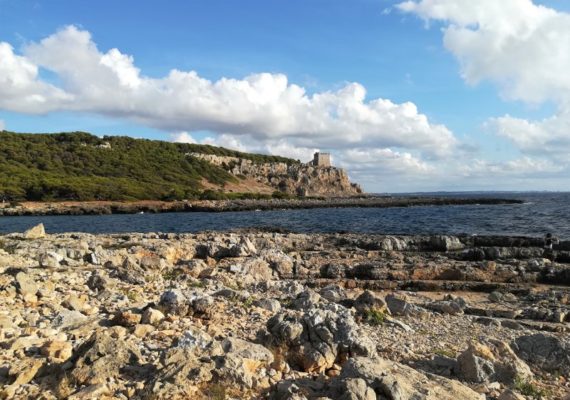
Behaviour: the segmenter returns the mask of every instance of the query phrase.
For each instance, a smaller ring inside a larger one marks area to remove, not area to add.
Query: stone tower
[[[329,167],[331,166],[331,162],[330,153],[324,153],[316,152],[314,155],[313,165],[319,167]]]

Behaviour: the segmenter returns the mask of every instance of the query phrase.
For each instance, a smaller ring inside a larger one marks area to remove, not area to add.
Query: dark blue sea
[[[334,208],[302,210],[254,211],[215,213],[196,212],[184,213],[84,216],[0,217],[0,233],[20,232],[41,222],[45,225],[47,233],[76,232],[103,233],[138,232],[177,232],[222,231],[241,228],[276,228],[296,232],[349,232],[395,234],[461,234],[542,236],[548,231],[563,239],[570,240],[570,193],[486,193],[436,193],[428,196],[469,197],[493,197],[524,200],[524,204],[506,205],[424,206],[401,208]]]

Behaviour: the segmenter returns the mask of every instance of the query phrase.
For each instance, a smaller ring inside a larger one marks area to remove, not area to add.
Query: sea
[[[487,197],[523,200],[523,204],[485,205],[421,206],[397,208],[331,208],[300,210],[247,211],[233,212],[190,212],[186,213],[93,215],[81,216],[34,216],[0,217],[0,234],[21,232],[41,222],[49,233],[78,232],[99,233],[152,232],[169,232],[176,233],[237,230],[244,228],[253,228],[304,233],[330,233],[341,232],[392,234],[451,234],[528,236],[541,237],[549,232],[564,240],[570,240],[570,192],[464,192],[460,193],[420,193],[398,194],[393,196],[462,197],[482,198]]]

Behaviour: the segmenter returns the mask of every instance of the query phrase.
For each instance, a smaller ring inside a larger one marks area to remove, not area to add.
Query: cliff
[[[252,184],[265,186],[291,195],[304,196],[344,197],[362,194],[362,190],[358,184],[350,182],[347,173],[342,169],[330,166],[315,166],[310,163],[304,164],[299,163],[295,164],[280,162],[257,163],[251,160],[237,157],[198,153],[190,153],[189,156],[195,157],[222,168],[240,180],[249,180]]]

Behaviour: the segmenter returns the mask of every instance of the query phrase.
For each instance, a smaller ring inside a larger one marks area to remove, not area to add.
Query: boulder
[[[360,295],[355,299],[354,306],[356,310],[360,313],[366,313],[372,311],[377,311],[385,313],[385,312],[389,313],[386,303],[381,297],[375,295],[373,292],[366,290]]]
[[[144,310],[142,314],[141,321],[143,324],[147,324],[155,326],[159,325],[161,321],[165,318],[164,314],[160,311],[156,309],[152,308],[149,307]]]
[[[267,331],[264,338],[265,343],[270,347],[279,347],[286,348],[286,357],[290,365],[302,371],[311,372],[323,372],[332,367],[334,363],[341,362],[349,357],[357,355],[369,356],[375,354],[375,347],[369,338],[365,336],[357,325],[351,312],[344,307],[329,303],[318,308],[314,307],[305,311],[299,311],[283,310],[267,321]]]
[[[400,363],[377,357],[354,357],[345,363],[339,376],[328,381],[308,379],[286,380],[280,382],[271,389],[270,400],[340,399],[347,400],[403,399],[434,400],[483,400],[485,396],[477,393],[468,387],[456,381],[435,375],[426,375]]]
[[[262,377],[259,370],[266,367],[273,362],[274,357],[271,351],[261,345],[253,343],[237,338],[227,338],[221,344],[225,354],[216,358],[216,367],[214,373],[216,380],[231,386],[238,386],[242,388],[251,388],[259,386],[259,378]]]
[[[54,340],[48,340],[41,348],[41,354],[45,356],[52,362],[62,362],[66,360],[72,356],[73,347],[71,343],[66,341]]]
[[[331,302],[337,303],[342,301],[346,299],[347,297],[345,290],[338,285],[332,284],[324,287],[319,293],[323,298]]]
[[[465,246],[463,244],[458,238],[453,236],[440,235],[438,236],[432,236],[430,239],[430,244],[432,249],[436,251],[456,251],[464,249]]]
[[[570,343],[568,340],[564,341],[557,337],[540,333],[536,334],[519,337],[513,341],[512,348],[517,355],[528,363],[539,367],[550,372],[555,372],[570,373]]]
[[[61,267],[60,263],[63,261],[63,257],[59,254],[55,252],[45,252],[39,256],[39,263],[41,267],[51,269],[55,269]]]
[[[458,356],[456,374],[462,380],[473,383],[480,383],[501,382],[509,385],[514,383],[518,379],[530,379],[533,375],[527,364],[518,357],[507,343],[499,341],[490,341],[488,345],[480,343],[471,343],[466,351]]]
[[[468,387],[456,381],[433,375],[427,376],[409,367],[387,359],[377,358],[354,357],[344,365],[340,379],[358,378],[362,379],[379,395],[389,399],[413,399],[438,400],[453,400],[457,399],[470,400],[480,400],[485,398]]]
[[[190,307],[190,303],[187,297],[183,294],[181,290],[177,289],[171,289],[162,293],[158,305],[159,309],[166,314],[170,314],[175,315],[184,316],[188,314]]]
[[[104,384],[110,379],[115,379],[119,377],[124,370],[126,366],[132,365],[137,366],[142,357],[138,349],[132,344],[122,339],[112,337],[104,331],[95,332],[95,333],[78,348],[73,354],[71,358],[73,365],[69,373],[72,380],[79,385],[85,385]]]
[[[35,239],[40,239],[45,238],[46,235],[45,228],[42,222],[39,224],[27,230],[23,233],[23,237],[26,239],[34,240]]]
[[[281,304],[278,300],[274,299],[262,298],[264,299],[259,299],[253,302],[253,305],[272,312],[278,312],[281,308]]]
[[[415,305],[409,302],[409,298],[405,294],[401,293],[391,293],[386,296],[385,299],[386,304],[391,314],[395,316],[408,316],[421,314],[426,312],[426,311]]]

